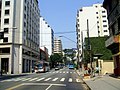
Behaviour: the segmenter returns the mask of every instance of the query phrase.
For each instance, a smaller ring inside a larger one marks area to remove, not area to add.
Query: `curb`
[[[84,78],[81,78],[83,82],[84,85],[85,83],[86,87],[83,88],[86,88],[86,90],[91,90],[91,89],[86,83],[83,79]],[[81,75],[77,72],[79,71],[75,70],[77,74],[81,77]]]

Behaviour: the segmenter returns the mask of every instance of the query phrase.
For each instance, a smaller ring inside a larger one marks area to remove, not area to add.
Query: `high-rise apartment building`
[[[48,50],[48,54],[51,55],[53,54],[54,50],[54,32],[52,28],[50,26],[41,15],[40,20],[40,47],[46,47]]]
[[[116,76],[120,76],[120,0],[104,0],[103,6],[106,8],[108,14],[107,19],[108,17],[109,28],[110,36],[106,41],[105,43],[107,48],[111,50],[114,62],[114,73]]]
[[[38,0],[0,0],[0,32],[4,32],[4,38],[2,39],[0,39],[0,71],[2,70],[7,73],[11,74],[12,73],[18,73],[31,72],[34,65],[39,59],[39,22],[40,12],[38,4]]]
[[[62,52],[62,43],[60,39],[56,38],[54,40],[54,53],[58,53],[61,54]]]
[[[85,7],[80,8],[77,13],[76,24],[77,40],[77,42],[79,50],[79,60],[81,60],[80,57],[82,54],[82,49],[83,43],[81,42],[84,42],[84,38],[87,37],[87,29],[89,29],[89,37],[97,37],[101,36],[99,37],[109,36],[108,23],[107,17],[107,13],[105,9],[103,8],[102,4],[94,4],[93,6]],[[87,23],[88,20],[88,25]]]

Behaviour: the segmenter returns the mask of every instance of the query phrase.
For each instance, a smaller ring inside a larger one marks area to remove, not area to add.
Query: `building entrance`
[[[3,73],[3,74],[7,74],[9,66],[9,58],[1,58],[1,69]]]

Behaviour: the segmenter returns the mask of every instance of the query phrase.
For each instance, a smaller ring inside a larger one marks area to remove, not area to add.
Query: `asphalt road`
[[[75,70],[70,70],[67,68],[62,68],[64,69],[56,70],[58,71],[52,70],[51,71],[44,73],[32,74],[22,75],[15,77],[9,78],[2,80],[1,78],[0,83],[0,90],[88,90],[87,86],[86,85],[78,75]]]

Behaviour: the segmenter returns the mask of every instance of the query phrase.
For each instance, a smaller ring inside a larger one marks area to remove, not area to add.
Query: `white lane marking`
[[[69,73],[68,70],[67,73]]]
[[[51,81],[57,81],[58,79],[59,78],[55,78]]]
[[[37,79],[39,78],[34,78],[30,80],[28,81],[32,81]]]
[[[70,73],[72,73],[71,71]]]
[[[61,82],[65,81],[65,78],[63,78],[60,80]]]
[[[72,82],[72,78],[69,78],[69,82]]]
[[[46,78],[41,78],[35,81],[40,81]]]
[[[61,71],[60,73],[62,73]]]
[[[49,90],[50,89],[52,85],[48,85],[50,86],[44,90]]]
[[[43,81],[47,81],[51,79],[52,78],[48,78]]]

